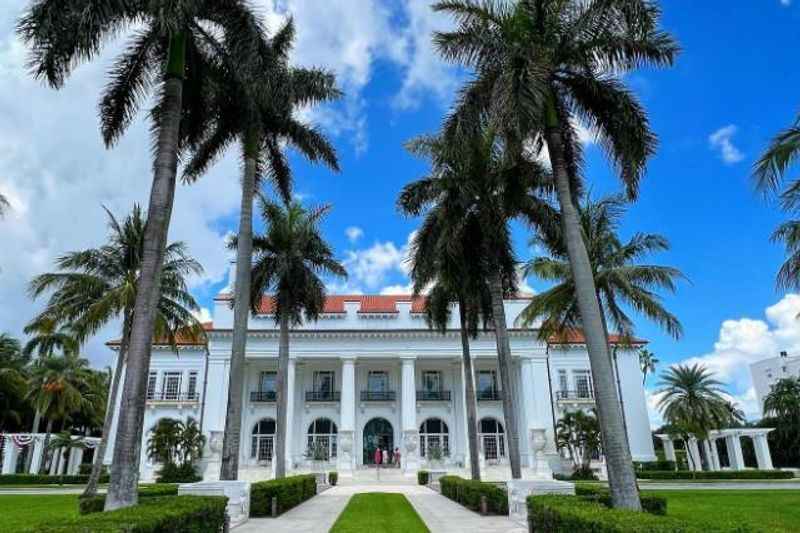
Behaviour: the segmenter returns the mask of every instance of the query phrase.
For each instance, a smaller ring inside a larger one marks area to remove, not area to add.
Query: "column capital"
[[[339,355],[339,359],[343,364],[345,363],[354,364],[358,358],[357,356],[353,355],[341,355],[340,357]]]
[[[415,362],[418,356],[414,355],[402,355],[399,357],[403,364],[411,364]]]

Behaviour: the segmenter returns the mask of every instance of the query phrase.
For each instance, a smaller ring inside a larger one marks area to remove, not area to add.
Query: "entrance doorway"
[[[375,465],[374,457],[375,451],[379,446],[383,450],[389,450],[390,458],[394,449],[394,438],[393,428],[390,422],[383,418],[374,418],[368,422],[364,428],[363,435],[363,465]]]

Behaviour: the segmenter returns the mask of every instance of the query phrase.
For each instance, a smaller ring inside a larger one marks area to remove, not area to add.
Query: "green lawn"
[[[667,512],[669,516],[721,526],[733,526],[747,524],[766,532],[800,532],[800,491],[778,490],[696,490],[692,491],[645,491],[668,498]]]
[[[0,517],[2,531],[10,533],[45,522],[56,523],[66,519],[76,518],[78,514],[78,495],[0,495]]]
[[[352,497],[332,528],[330,533],[429,533],[428,529],[405,497],[400,494],[375,493],[357,494]]]

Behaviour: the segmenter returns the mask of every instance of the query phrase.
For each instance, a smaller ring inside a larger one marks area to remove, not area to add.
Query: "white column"
[[[521,437],[525,439],[524,446],[529,452],[529,466],[534,476],[548,479],[552,479],[552,474],[546,454],[555,452],[555,438],[550,400],[551,394],[547,370],[547,360],[545,351],[541,349],[538,357],[523,357],[520,361],[520,388],[526,421],[520,425]]]
[[[693,470],[698,471],[702,471],[702,463],[697,440],[695,437],[690,437],[688,440],[688,452],[691,456],[691,461]]]
[[[740,435],[731,435],[726,437],[726,443],[731,470],[744,470],[745,466],[742,451],[740,439]]]
[[[40,434],[37,434],[34,439],[34,443],[28,446],[32,446],[32,450],[28,453],[33,453],[33,456],[29,472],[31,474],[38,474],[42,459],[44,443],[44,435]]]
[[[711,449],[710,440],[706,439],[702,441],[703,450],[706,457],[708,469],[711,471],[715,471],[717,470],[714,465],[713,454]]]
[[[670,461],[677,462],[677,458],[676,455],[673,440],[667,436],[667,438],[661,438],[663,445],[666,460]]]
[[[355,357],[350,356],[341,358],[342,365],[340,403],[340,421],[338,435],[338,448],[337,467],[339,475],[347,477],[352,475],[354,467],[355,425],[355,410],[356,406],[355,397]]]
[[[293,448],[294,420],[295,398],[295,367],[296,363],[295,359],[289,359],[288,369],[287,392],[287,421],[285,449],[286,465],[287,473],[293,470],[294,459]]]
[[[473,379],[473,391],[474,389],[474,376],[468,376],[465,371],[463,355],[459,360],[460,370],[460,387],[461,405],[462,409],[460,411],[464,422],[463,426],[464,452],[464,465],[468,472],[471,467],[471,460],[469,446],[469,423],[467,415],[467,400],[466,391],[467,379]]]
[[[770,451],[766,434],[752,436],[754,445],[758,467],[759,470],[772,470],[773,468]]]
[[[709,446],[711,454],[711,458],[712,466],[714,471],[720,471],[721,467],[718,450],[717,446],[716,439],[709,439]]]
[[[10,436],[2,437],[1,435],[0,438],[4,438],[3,461],[2,474],[11,474],[15,473],[15,469],[17,456],[17,450]]]
[[[403,452],[402,452],[404,471],[405,475],[415,475],[419,465],[418,456],[419,438],[416,420],[416,395],[415,362],[415,356],[406,356],[401,358],[402,364],[401,378],[402,384],[401,409]]]
[[[203,476],[205,481],[215,481],[219,479],[224,432],[226,420],[230,370],[230,360],[231,352],[229,343],[227,346],[213,347],[208,355],[207,375],[203,377],[205,384],[201,390],[205,407],[203,422],[203,433],[208,438],[207,452],[201,461],[204,466]],[[250,429],[243,426],[240,441],[243,448],[249,449],[249,434]],[[146,474],[146,454],[142,453],[144,463],[142,475]],[[243,410],[243,418],[247,411]]]

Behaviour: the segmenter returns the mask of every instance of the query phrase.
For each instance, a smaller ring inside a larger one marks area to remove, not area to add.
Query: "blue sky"
[[[756,0],[691,2],[673,0],[662,2],[665,27],[676,35],[684,50],[673,69],[632,73],[627,80],[645,104],[661,143],[641,188],[641,197],[626,216],[622,233],[657,232],[669,238],[673,249],[653,260],[681,268],[690,280],[666,304],[683,321],[685,337],[675,342],[644,321],[637,329],[664,363],[701,359],[720,371],[739,400],[753,411],[747,364],[782,349],[800,350],[800,330],[792,317],[800,310],[800,299],[776,292],[773,277],[784,255],[780,247],[769,242],[769,234],[785,216],[754,192],[749,176],[751,164],[773,134],[790,123],[800,108],[800,75],[794,65],[799,42],[800,1]],[[425,173],[425,165],[403,151],[404,140],[436,129],[464,73],[441,63],[429,46],[430,30],[447,27],[447,20],[431,13],[426,0],[344,0],[313,6],[309,0],[263,0],[258,3],[273,26],[290,11],[298,24],[297,63],[329,67],[335,71],[347,96],[335,107],[309,112],[309,118],[327,128],[339,152],[342,170],[338,175],[295,159],[296,193],[307,203],[332,203],[334,208],[325,225],[325,233],[351,271],[350,282],[335,290],[398,290],[409,282],[402,271],[403,247],[418,221],[403,219],[394,206],[400,187]],[[145,126],[139,123],[116,151],[102,150],[94,116],[96,96],[107,62],[80,68],[66,90],[58,94],[29,80],[24,71],[24,51],[10,29],[25,1],[15,0],[0,8],[0,110],[7,119],[0,127],[0,190],[11,196],[17,212],[0,224],[0,239],[12,253],[0,258],[0,299],[11,303],[0,314],[0,329],[16,332],[36,306],[24,297],[24,280],[45,269],[62,251],[97,245],[104,232],[100,202],[123,214],[133,201],[146,201],[149,165]],[[225,283],[226,256],[219,246],[228,231],[236,230],[236,157],[228,157],[199,185],[179,189],[172,236],[186,240],[204,261],[208,274],[193,286],[203,305],[210,308],[213,296]],[[587,145],[587,177],[595,194],[617,192],[618,186],[597,146]],[[530,258],[525,231],[516,231],[520,259]],[[104,362],[108,356],[97,343],[93,361]],[[543,287],[532,279],[534,289]]]

